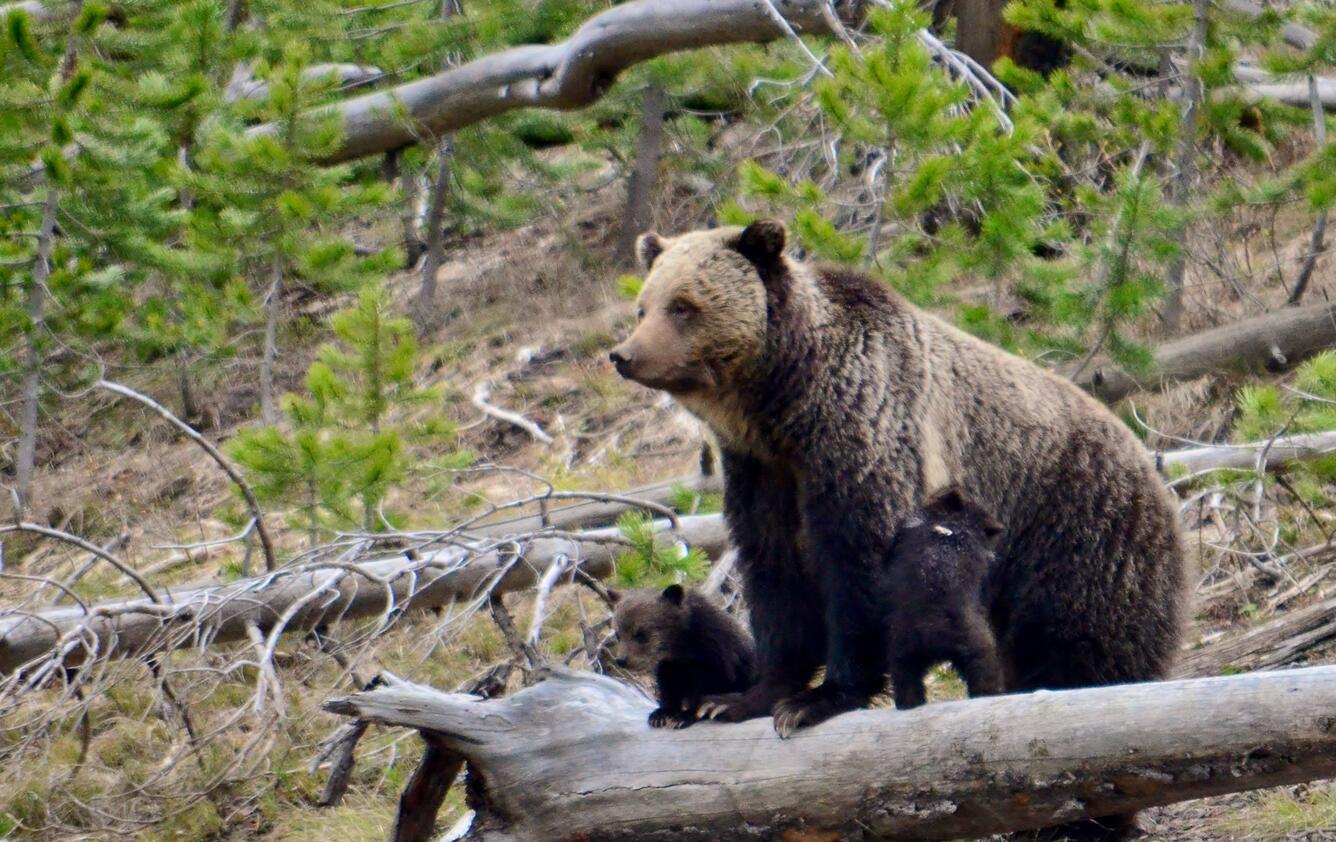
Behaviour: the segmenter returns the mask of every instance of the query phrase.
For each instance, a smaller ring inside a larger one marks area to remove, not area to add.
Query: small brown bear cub
[[[696,720],[696,711],[703,695],[745,691],[754,679],[755,657],[752,642],[733,619],[699,592],[685,590],[681,585],[671,585],[660,592],[649,590],[613,596],[615,607],[612,623],[617,636],[616,664],[624,668],[655,675],[659,705],[648,717],[650,727],[684,728]]]
[[[931,496],[918,511],[900,526],[882,572],[881,595],[887,618],[890,671],[897,709],[910,709],[926,703],[924,676],[933,665],[949,660],[965,681],[971,697],[1000,694],[1005,688],[1002,664],[987,612],[988,582],[996,562],[995,549],[1003,528],[991,515],[953,486]]]

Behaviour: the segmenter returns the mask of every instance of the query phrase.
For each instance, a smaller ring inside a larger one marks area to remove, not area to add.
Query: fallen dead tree
[[[474,597],[488,589],[503,593],[533,588],[555,564],[576,564],[595,579],[612,574],[618,531],[608,527],[556,537],[543,534],[567,525],[610,520],[637,505],[630,498],[642,498],[651,510],[669,504],[676,486],[701,491],[719,488],[718,476],[665,481],[626,495],[612,495],[549,512],[547,526],[537,514],[479,527],[478,533],[492,536],[427,552],[365,561],[298,565],[232,584],[163,591],[161,605],[142,598],[30,611],[17,608],[0,613],[0,676],[30,663],[77,663],[92,657],[115,657],[244,639],[252,625],[268,635],[273,630],[306,631],[321,623],[432,608]],[[1194,448],[1159,453],[1156,457],[1162,471],[1178,465],[1194,473],[1217,468],[1254,468],[1263,449],[1267,452],[1266,468],[1327,453],[1336,448],[1336,433],[1286,437],[1247,445]],[[727,547],[727,533],[721,514],[683,517],[676,538],[717,558]],[[667,531],[673,524],[667,519],[655,521],[656,530]]]
[[[1264,467],[1274,467],[1285,463],[1317,458],[1336,452],[1336,431],[1282,436],[1269,440],[1237,445],[1209,445],[1162,452],[1156,455],[1158,468],[1165,471],[1181,470],[1190,473],[1221,469],[1251,469],[1257,467],[1260,459]]]
[[[1076,379],[1077,384],[1106,402],[1114,402],[1136,391],[1156,388],[1167,382],[1187,380],[1236,367],[1243,369],[1279,369],[1292,365],[1317,352],[1336,346],[1336,305],[1325,303],[1299,308],[1289,308],[1216,328],[1162,344],[1155,349],[1154,373],[1145,377],[1137,377],[1115,367],[1105,360],[1090,366]]]
[[[1306,654],[1336,640],[1336,598],[1328,598],[1307,606],[1293,610],[1276,619],[1250,629],[1236,636],[1209,642],[1185,654],[1179,665],[1178,674],[1185,677],[1217,675],[1227,671],[1236,672],[1271,668],[1294,663]]]
[[[803,831],[803,838],[947,839],[1018,830],[1225,793],[1336,776],[1336,666],[1278,672],[938,703],[907,712],[884,709],[849,713],[783,741],[765,718],[735,725],[704,723],[682,731],[652,730],[644,722],[654,704],[635,689],[605,676],[563,671],[509,698],[487,701],[400,681],[326,702],[325,709],[366,720],[419,729],[435,749],[426,760],[447,761],[451,753],[467,761],[472,822],[464,839],[515,842],[577,838],[587,840],[747,840]],[[440,787],[402,802],[414,811],[436,810],[445,791]],[[423,825],[401,814],[400,828]],[[403,833],[399,840],[427,838]]]
[[[603,529],[566,537],[530,537],[470,543],[459,537],[451,547],[357,563],[335,561],[296,565],[264,576],[223,585],[161,591],[158,602],[140,599],[30,611],[11,609],[0,615],[0,676],[22,669],[48,669],[96,658],[121,657],[248,638],[252,628],[271,637],[285,631],[302,631],[337,621],[380,616],[386,623],[404,612],[438,607],[453,602],[532,588],[547,575],[558,575],[557,581],[570,581],[577,567],[597,579],[611,575],[619,545],[616,529]],[[675,537],[714,556],[723,552],[727,536],[719,516],[684,517]],[[672,523],[661,520],[657,528],[666,532]]]

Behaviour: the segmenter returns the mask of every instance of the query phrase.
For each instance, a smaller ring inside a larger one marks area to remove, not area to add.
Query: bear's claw
[[[774,727],[780,738],[787,738],[799,729],[814,726],[840,714],[867,706],[870,698],[844,689],[823,684],[817,687],[803,691],[780,701],[774,707]]]

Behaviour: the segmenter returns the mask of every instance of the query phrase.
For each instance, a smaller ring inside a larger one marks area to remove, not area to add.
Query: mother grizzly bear
[[[712,429],[722,448],[725,483],[725,515],[738,555],[758,654],[760,681],[748,691],[715,698],[705,706],[718,719],[741,720],[773,713],[780,735],[864,705],[885,686],[885,639],[870,576],[890,547],[898,522],[935,489],[956,483],[1006,525],[991,586],[990,612],[1011,691],[1110,684],[1165,677],[1179,645],[1185,576],[1175,508],[1138,439],[1105,407],[1060,377],[977,339],[914,307],[867,276],[846,270],[810,267],[786,257],[784,226],[767,219],[748,226],[691,232],[675,238],[644,234],[637,249],[647,271],[635,331],[609,354],[620,375],[671,394]],[[824,684],[806,689],[817,668],[825,664]]]

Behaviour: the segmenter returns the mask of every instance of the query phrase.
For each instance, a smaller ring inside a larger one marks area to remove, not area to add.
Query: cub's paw
[[[774,700],[774,694],[762,688],[757,687],[743,692],[708,696],[704,697],[696,713],[700,719],[709,719],[725,722],[740,722],[769,715],[772,711]]]
[[[775,730],[781,738],[787,738],[799,729],[813,726],[842,713],[865,707],[870,700],[867,696],[824,684],[817,687],[803,691],[780,701],[774,706],[774,722]]]
[[[648,717],[649,727],[656,728],[682,729],[690,725],[694,720],[690,715],[660,707],[651,712]]]

